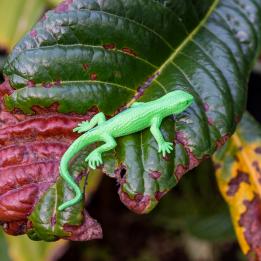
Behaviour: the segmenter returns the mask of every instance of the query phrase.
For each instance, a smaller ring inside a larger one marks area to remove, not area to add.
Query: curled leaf
[[[19,112],[8,113],[1,102],[0,119],[1,119],[0,140],[0,221],[6,233],[13,235],[18,235],[26,233],[33,239],[51,241],[61,238],[65,238],[73,240],[85,240],[101,237],[101,229],[98,223],[85,213],[83,204],[78,205],[64,213],[60,213],[56,211],[57,204],[72,194],[63,180],[57,181],[59,174],[59,166],[60,158],[73,140],[77,137],[72,131],[75,126],[83,120],[89,119],[93,114],[91,112],[84,116],[70,115],[65,115],[55,112],[55,107],[48,110],[39,109],[35,108],[38,113],[33,116],[27,116]],[[1,85],[0,93],[3,95],[12,91],[7,81],[6,82]],[[76,177],[83,174],[83,170],[79,164],[76,169],[72,168],[72,172]]]

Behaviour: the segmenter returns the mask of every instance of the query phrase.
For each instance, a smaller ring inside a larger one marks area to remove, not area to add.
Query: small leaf
[[[252,257],[256,256],[254,260],[261,259],[261,205],[261,128],[250,115],[246,113],[240,123],[236,132],[224,147],[214,155],[213,159],[214,159],[216,166],[216,175],[219,186],[223,196],[229,205],[234,226],[239,242],[244,253]]]
[[[0,260],[3,261],[11,261],[10,256],[9,258],[8,248],[5,236],[2,230],[0,228]]]
[[[13,235],[20,235],[26,233],[33,239],[51,241],[61,238],[69,238],[73,240],[88,240],[86,239],[101,237],[102,233],[98,223],[91,218],[84,210],[83,203],[73,207],[66,212],[61,213],[57,213],[56,209],[58,203],[68,198],[72,193],[63,180],[58,180],[59,174],[59,164],[61,156],[66,150],[70,144],[77,136],[72,130],[81,121],[90,119],[93,113],[89,113],[84,116],[72,115],[68,116],[55,112],[55,106],[46,110],[36,107],[36,115],[32,116],[27,116],[17,112],[12,114],[5,111],[3,107],[0,110],[0,174],[0,219],[6,233]],[[7,81],[0,86],[0,99],[4,93],[8,93],[11,89]],[[81,163],[71,170],[75,176],[79,176],[82,172]],[[95,234],[91,233],[95,230]]]
[[[16,1],[2,0],[0,2],[0,16],[1,20],[0,27],[0,48],[10,51],[11,49],[20,39],[32,26],[37,20],[44,10],[46,1],[44,0],[20,0]]]
[[[13,261],[45,261],[50,260],[55,261],[67,250],[69,246],[69,242],[64,240],[59,241],[54,243],[39,242],[33,242],[25,236],[18,237],[6,236],[8,251]],[[2,258],[1,261],[5,261]]]

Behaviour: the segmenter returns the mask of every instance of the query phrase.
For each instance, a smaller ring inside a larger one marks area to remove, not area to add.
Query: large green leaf
[[[22,40],[14,49],[5,66],[4,71],[13,89],[5,97],[5,106],[10,111],[22,111],[30,115],[44,106],[65,114],[77,113],[85,114],[98,108],[110,117],[137,100],[146,101],[155,99],[170,91],[180,89],[192,93],[196,102],[187,110],[176,117],[166,119],[162,126],[165,138],[175,142],[175,151],[165,158],[158,154],[156,142],[148,130],[118,139],[116,151],[107,154],[103,170],[110,176],[116,178],[120,184],[119,194],[124,204],[137,213],[148,213],[158,202],[161,197],[174,186],[184,173],[198,165],[202,160],[208,157],[231,136],[245,108],[248,76],[260,47],[261,2],[257,0],[167,0],[109,0],[105,1],[91,0],[67,0],[52,11],[46,13],[39,23]],[[52,202],[55,192],[47,199]],[[31,215],[36,217],[36,212]]]

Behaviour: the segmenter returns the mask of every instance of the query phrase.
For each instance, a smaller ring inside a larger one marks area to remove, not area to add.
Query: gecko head
[[[173,91],[165,95],[164,98],[166,102],[168,107],[170,108],[173,113],[177,114],[183,111],[187,108],[193,103],[194,99],[192,95],[187,92],[180,90],[175,90],[177,91]]]

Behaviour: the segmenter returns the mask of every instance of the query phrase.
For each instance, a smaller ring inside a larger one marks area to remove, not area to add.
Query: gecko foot
[[[94,152],[91,152],[85,160],[86,161],[87,161],[90,168],[95,169],[100,165],[103,163],[101,156],[101,154],[97,152],[93,151]]]
[[[159,145],[159,147],[158,152],[163,154],[163,157],[167,156],[166,155],[166,153],[171,153],[171,152],[173,149],[173,144],[170,142],[163,142],[163,143]]]
[[[80,123],[79,123],[77,127],[73,129],[73,132],[77,132],[80,133],[85,132],[91,129],[93,127],[91,126],[89,121],[84,121]]]

